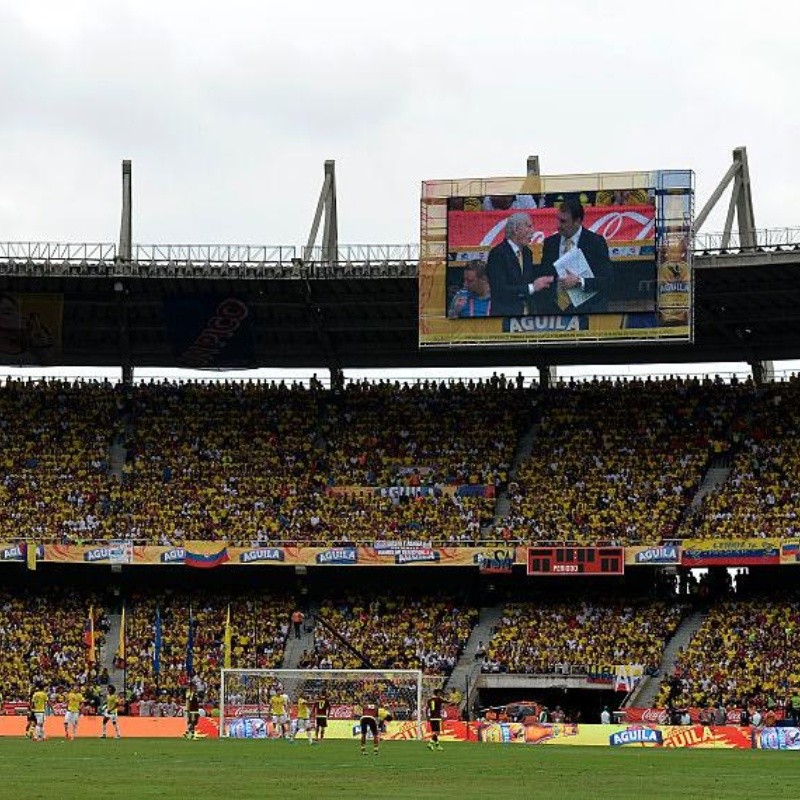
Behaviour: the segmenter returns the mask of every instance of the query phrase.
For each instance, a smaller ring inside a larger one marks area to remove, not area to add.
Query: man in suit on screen
[[[545,314],[603,313],[607,310],[609,281],[612,272],[608,246],[603,237],[583,227],[584,210],[578,198],[568,198],[561,205],[557,216],[558,232],[546,238],[543,245],[541,268],[543,274],[552,276],[552,285],[537,298],[536,313]],[[574,248],[578,248],[583,254],[594,276],[582,278],[569,272],[560,279],[553,263]],[[591,297],[576,307],[566,290],[576,288],[588,293],[594,293]]]
[[[510,215],[506,222],[504,241],[493,248],[488,255],[487,272],[491,290],[492,316],[519,316],[530,312],[535,294],[548,290],[554,282],[552,275],[537,274],[529,244],[535,231],[529,214],[521,212]]]

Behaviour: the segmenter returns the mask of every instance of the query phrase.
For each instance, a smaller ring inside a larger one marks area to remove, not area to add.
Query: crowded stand
[[[230,594],[219,592],[212,594],[202,591],[175,590],[154,594],[136,593],[130,598],[127,608],[126,665],[129,694],[142,716],[169,715],[170,708],[181,709],[181,697],[190,680],[210,704],[218,701],[220,672],[224,664],[227,614],[230,609],[230,651],[232,668],[274,669],[281,666],[292,607],[287,597],[276,597],[264,592]],[[155,667],[156,619],[160,619],[161,637],[157,673]],[[191,665],[187,665],[190,619],[193,626]]]
[[[428,675],[449,675],[456,663],[478,618],[478,610],[452,597],[435,597],[394,595],[388,596],[351,595],[337,600],[324,601],[320,606],[314,632],[314,654],[309,654],[302,666],[308,668],[335,669],[352,669],[365,667],[361,658],[343,644],[342,637],[359,653],[365,656],[375,668],[419,669]]]
[[[752,383],[690,379],[611,381],[560,384],[541,394],[517,381],[496,377],[484,381],[400,383],[355,381],[337,389],[269,382],[148,382],[124,389],[106,382],[8,381],[0,392],[0,433],[6,452],[0,523],[8,541],[23,533],[43,541],[71,543],[124,539],[173,546],[188,540],[222,539],[239,546],[371,544],[376,541],[417,541],[440,545],[474,544],[487,539],[523,544],[547,542],[650,544],[674,538],[796,535],[797,490],[791,482],[799,464],[797,383],[776,384],[756,393]],[[689,506],[711,461],[721,457],[733,459],[733,472],[723,488],[706,496],[697,512]],[[508,482],[515,449],[531,422],[536,426],[532,453]],[[508,489],[510,512],[487,534],[498,495]],[[112,443],[124,443],[127,460],[117,478],[109,467]]]
[[[376,540],[421,540],[453,544],[475,542],[493,515],[496,487],[504,485],[525,414],[524,391],[499,377],[488,382],[414,385],[353,383],[340,392],[321,392],[302,387],[255,383],[143,384],[132,392],[129,462],[123,474],[122,509],[115,526],[118,537],[173,545],[187,539],[223,539],[241,545],[370,543]]]
[[[681,604],[639,600],[612,600],[599,598],[568,602],[512,603],[504,608],[502,617],[486,649],[480,669],[486,673],[561,674],[584,674],[617,664],[641,664],[648,675],[658,670],[665,645],[676,631],[687,611],[687,606]]]
[[[800,684],[800,666],[794,656],[794,646],[800,626],[800,599],[796,596],[780,600],[764,596],[745,600],[723,599],[710,606],[700,627],[684,651],[680,653],[673,674],[664,678],[656,705],[675,709],[735,707],[757,710],[763,715],[770,711],[783,710],[787,700]]]
[[[0,443],[3,469],[0,484],[0,539],[9,540],[24,535],[44,540],[73,541],[108,538],[114,534],[114,516],[120,504],[120,483],[109,476],[109,454],[112,443],[121,432],[120,422],[124,401],[121,385],[95,381],[79,382],[7,379],[0,388]]]
[[[121,537],[172,545],[187,539],[204,540],[226,538],[232,542],[266,541],[278,537],[290,521],[292,497],[308,495],[315,486],[323,486],[325,478],[318,464],[316,394],[300,385],[266,384],[254,381],[231,383],[150,383],[137,386],[132,393],[129,458],[125,474],[120,532]]]
[[[0,689],[4,702],[27,702],[34,685],[40,684],[52,701],[76,683],[86,687],[100,680],[102,670],[96,669],[103,653],[108,621],[98,596],[92,593],[78,593],[66,588],[41,589],[23,591],[0,590],[0,651],[4,655],[0,661]],[[95,650],[90,650],[90,610],[93,616]],[[90,661],[90,653],[95,656],[95,662]]]
[[[682,529],[682,536],[695,538],[794,537],[800,535],[800,399],[800,380],[764,386],[746,419],[740,419],[733,433],[736,451],[729,477],[719,489],[704,496],[697,512],[689,516]]]
[[[516,481],[508,488],[512,503],[508,516],[498,528],[499,537],[518,543],[569,541],[583,544],[605,542],[621,545],[649,544],[676,537],[683,513],[690,504],[712,458],[730,451],[730,424],[750,403],[754,393],[751,382],[727,384],[698,379],[654,381],[648,379],[625,382],[597,381],[556,386],[543,399],[538,410],[538,428],[531,457],[517,469]]]
[[[391,382],[352,382],[340,393],[332,396],[326,410],[327,458],[332,484],[339,486],[394,486],[479,485],[495,487],[505,483],[519,435],[530,411],[529,391],[503,377],[496,377],[488,381],[403,383]]]

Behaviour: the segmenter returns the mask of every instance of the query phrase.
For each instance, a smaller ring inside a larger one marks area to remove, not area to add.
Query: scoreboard
[[[620,575],[624,574],[625,560],[624,547],[556,546],[554,547],[529,547],[527,555],[527,575],[532,576]]]

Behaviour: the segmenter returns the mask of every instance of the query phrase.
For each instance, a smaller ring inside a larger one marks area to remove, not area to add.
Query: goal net
[[[427,699],[423,686],[423,676],[420,670],[301,670],[223,669],[221,675],[220,698],[220,736],[236,738],[278,738],[282,736],[296,737],[303,725],[298,722],[297,698],[303,698],[311,707],[311,725],[314,726],[316,702],[325,695],[330,705],[325,738],[352,738],[356,732],[364,703],[376,703],[391,715],[389,738],[422,739],[423,702]],[[275,707],[271,698],[277,695],[286,695],[285,720],[274,718]]]

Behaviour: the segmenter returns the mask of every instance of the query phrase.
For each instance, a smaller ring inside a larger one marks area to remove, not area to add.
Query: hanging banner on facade
[[[746,538],[748,539],[710,540],[684,539],[681,560],[682,566],[693,567],[726,566],[732,567],[743,566],[777,565],[781,563],[781,540],[777,538]]]
[[[0,297],[0,365],[50,365],[60,363],[62,347],[63,295],[59,294],[1,292]]]
[[[525,548],[436,547],[426,540],[395,540],[367,546],[348,545],[327,547],[299,546],[261,546],[247,547],[227,546],[211,547],[215,553],[224,551],[228,560],[217,559],[214,566],[247,565],[320,566],[415,566],[486,567],[491,571],[510,571],[514,563],[524,563]],[[101,544],[65,545],[39,545],[42,561],[65,563],[152,565],[185,565],[191,560],[186,554],[209,550],[209,542],[187,542],[182,546],[134,545],[129,542],[113,542]],[[13,558],[10,554],[6,560],[24,560],[23,556],[18,557],[16,544],[0,544],[0,552],[17,553]]]
[[[164,310],[168,335],[178,366],[193,369],[251,367],[254,362],[254,350],[250,319],[250,309],[245,296],[208,293],[168,295],[164,300]]]

